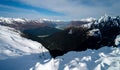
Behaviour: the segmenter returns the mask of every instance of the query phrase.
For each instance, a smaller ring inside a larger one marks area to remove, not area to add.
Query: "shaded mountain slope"
[[[53,34],[57,32],[60,32],[61,30],[54,28],[46,26],[44,27],[42,27],[30,29],[24,30],[23,33],[28,34],[30,34],[36,36],[49,35]]]
[[[43,39],[44,43],[43,45],[48,48],[48,49],[53,57],[55,57],[59,55],[61,55],[69,51],[83,51],[89,48],[92,49],[98,49],[103,46],[114,46],[114,41],[116,37],[120,32],[120,25],[119,21],[120,21],[119,17],[115,17],[105,16],[101,18],[100,17],[99,21],[91,22],[93,23],[84,24],[78,27],[70,27],[58,33],[56,33]]]

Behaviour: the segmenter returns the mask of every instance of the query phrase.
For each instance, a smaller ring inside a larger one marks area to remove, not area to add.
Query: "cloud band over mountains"
[[[100,17],[100,15],[104,15],[106,13],[110,15],[115,15],[115,16],[120,14],[119,11],[120,13],[120,7],[119,9],[120,4],[120,0],[16,0],[18,1],[14,0],[1,0],[0,3],[0,8],[1,8],[0,12],[0,16],[11,17],[21,17],[33,19],[36,18],[40,18],[57,19],[66,20],[77,19],[89,17]]]

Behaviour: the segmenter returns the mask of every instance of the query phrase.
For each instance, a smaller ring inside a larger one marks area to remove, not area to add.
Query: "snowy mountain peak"
[[[111,27],[116,26],[120,26],[120,19],[117,15],[117,17],[113,17],[105,15],[106,16],[103,16],[99,19],[98,20],[99,26],[103,26],[101,27],[107,26]]]
[[[42,23],[47,22],[63,22],[60,20],[55,20],[43,18],[44,19],[39,19],[38,21]]]
[[[105,14],[106,15],[102,16],[101,17],[98,21],[98,23],[105,22],[109,21],[112,17]]]
[[[14,21],[22,22],[26,22],[28,20],[24,18],[15,18]]]
[[[84,27],[91,28],[101,28],[106,27],[104,28],[109,27],[120,27],[120,17],[119,16],[115,17],[107,16],[109,15],[103,15],[105,16],[101,16],[98,20],[96,20],[93,22],[86,24],[81,25]]]
[[[23,23],[27,21],[27,19],[23,18],[8,18],[0,17],[0,21],[1,23],[14,24],[14,22],[22,22]]]
[[[96,20],[95,18],[89,17],[91,18],[81,19],[81,21],[92,22]]]

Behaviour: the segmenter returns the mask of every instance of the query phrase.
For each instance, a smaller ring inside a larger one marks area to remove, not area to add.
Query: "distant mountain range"
[[[47,26],[51,27],[55,27],[59,25],[65,24],[68,23],[63,21],[57,20],[52,20],[44,19],[34,20],[30,20],[23,18],[8,18],[0,17],[0,24],[3,25],[9,26],[19,30],[23,30],[28,29],[42,27]]]
[[[53,34],[54,33],[65,29],[69,27],[88,23],[91,21],[93,21],[93,19],[92,18],[88,19],[88,17],[86,21],[85,18],[83,21],[83,19],[79,21],[66,21],[54,20],[44,19],[34,20],[30,20],[23,18],[8,18],[0,17],[0,25],[8,26],[16,29],[28,34],[28,33],[31,34],[38,36],[43,35]]]
[[[95,19],[93,18],[82,19],[80,20],[74,21],[76,20],[70,21],[66,21],[54,20],[44,19],[34,20],[30,20],[23,18],[8,18],[0,17],[0,24],[3,25],[9,26],[20,30],[28,29],[31,28],[29,29],[34,28],[36,28],[46,26],[59,28],[59,27],[63,28],[73,25],[77,25],[78,24],[79,25],[91,22],[95,21]]]

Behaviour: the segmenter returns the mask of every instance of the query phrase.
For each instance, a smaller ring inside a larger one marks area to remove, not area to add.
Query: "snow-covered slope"
[[[21,33],[18,31],[12,28],[4,26],[0,26],[0,59],[4,59],[7,58],[12,57],[16,56],[14,57],[19,56],[26,55],[38,53],[48,52],[47,49],[44,48],[40,43],[27,39],[20,36]]]
[[[41,58],[37,55],[31,55],[14,58],[5,60],[1,60],[0,63],[0,70],[120,70],[120,48],[106,47],[104,47],[98,50],[91,50],[89,49],[85,51],[79,52],[75,52],[73,51],[69,52],[66,54],[62,56],[58,57],[54,59],[50,57],[48,58],[44,58],[46,59]],[[45,54],[47,54],[46,52]]]
[[[55,59],[48,60],[50,61],[48,62],[44,64],[43,64],[39,62],[36,63],[36,65],[29,69],[32,70],[120,70],[120,48],[112,48],[108,47],[104,47],[98,50],[91,50],[89,49],[85,51],[81,52],[74,52],[72,51],[62,56],[58,57]]]

